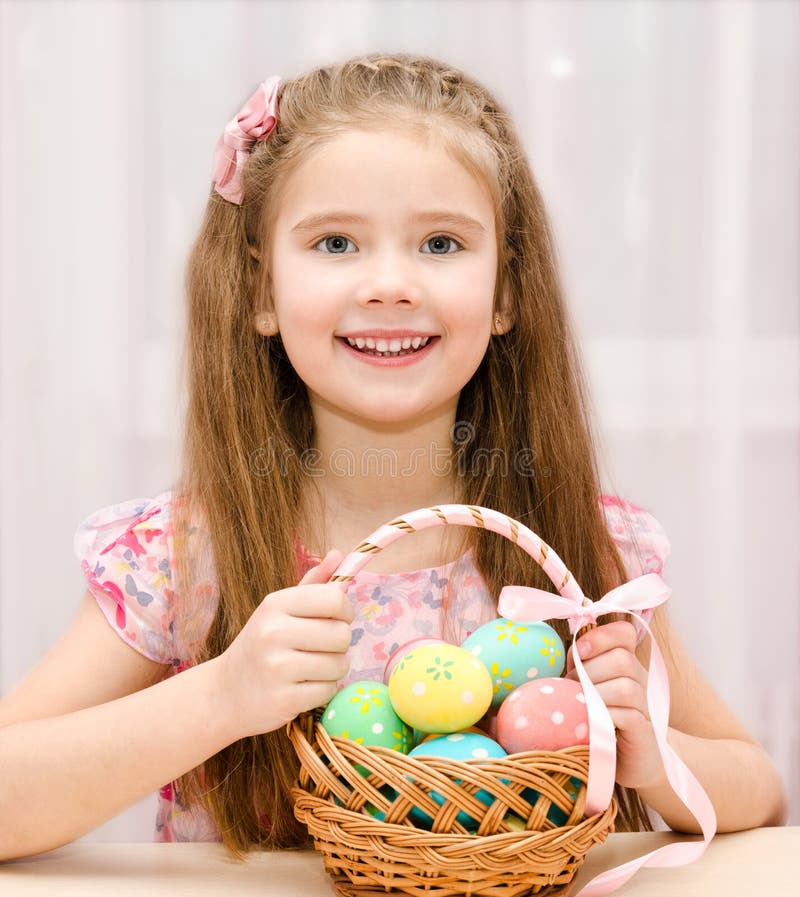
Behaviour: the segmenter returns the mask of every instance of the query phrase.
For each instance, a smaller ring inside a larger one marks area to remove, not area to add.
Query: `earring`
[[[499,332],[501,329],[502,323],[502,319],[501,317],[498,313],[495,317],[495,329]]]

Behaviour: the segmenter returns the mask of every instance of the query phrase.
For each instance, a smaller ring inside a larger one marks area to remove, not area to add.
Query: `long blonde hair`
[[[456,421],[468,424],[469,438],[452,444],[461,502],[491,507],[527,524],[558,552],[588,595],[598,598],[627,577],[598,505],[600,487],[581,366],[565,311],[546,210],[509,115],[483,86],[456,69],[424,56],[371,54],[313,70],[282,84],[276,129],[254,148],[243,173],[244,200],[239,207],[210,192],[203,223],[187,264],[188,333],[187,354],[189,399],[175,531],[182,595],[192,596],[199,562],[186,535],[201,511],[209,533],[219,593],[216,615],[195,663],[218,655],[227,648],[265,595],[298,583],[299,573],[293,535],[305,477],[300,459],[313,447],[314,424],[305,385],[292,369],[279,337],[264,339],[253,327],[254,311],[269,293],[269,231],[291,173],[315,148],[349,130],[405,126],[413,133],[435,133],[456,159],[487,184],[495,201],[498,251],[495,304],[505,288],[512,301],[514,327],[491,341],[479,368],[460,393]],[[250,848],[307,844],[307,833],[294,819],[288,794],[298,766],[284,730],[236,741],[178,782],[184,802],[206,806],[218,825],[225,845],[236,855]],[[470,549],[492,595],[508,583],[551,586],[536,563],[508,540],[484,530],[458,528],[462,550]],[[620,828],[648,828],[647,816],[635,792],[618,788]],[[486,465],[484,458],[527,459],[525,464]]]

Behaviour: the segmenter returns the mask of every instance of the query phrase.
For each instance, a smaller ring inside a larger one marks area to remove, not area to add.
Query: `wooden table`
[[[0,863],[0,896],[5,897],[217,897],[329,897],[335,893],[318,853],[311,851],[252,852],[242,865],[231,860],[219,844],[92,844],[80,843],[26,859]],[[620,897],[762,897],[796,897],[800,892],[795,876],[796,862],[800,861],[800,826],[717,835],[702,858],[690,866],[663,870],[645,869],[614,893]],[[669,833],[611,834],[605,844],[592,848],[573,886],[573,894],[593,875],[679,837]]]

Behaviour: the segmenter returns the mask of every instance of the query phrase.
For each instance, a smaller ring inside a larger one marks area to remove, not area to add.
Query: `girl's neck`
[[[300,514],[303,523],[298,533],[302,542],[312,553],[321,555],[335,548],[347,553],[373,531],[401,514],[423,507],[459,502],[457,470],[452,459],[451,435],[455,414],[433,420],[421,421],[397,434],[388,427],[369,430],[315,413],[315,452]],[[369,568],[419,569],[444,563],[455,558],[443,557],[445,528],[418,533],[387,550],[387,563],[376,560]]]
[[[348,492],[328,494],[316,484],[318,491],[306,497],[300,519],[308,522],[298,533],[301,542],[312,555],[323,556],[332,549],[337,549],[345,556],[375,530],[404,513],[423,507],[452,503],[458,500],[454,490],[442,491],[442,483],[437,483],[439,492],[418,493],[404,492],[401,497],[376,495],[373,499],[359,492],[354,494],[358,498],[348,498]],[[403,573],[437,567],[454,561],[463,554],[458,527],[433,527],[400,539],[370,560],[368,570],[374,573]]]

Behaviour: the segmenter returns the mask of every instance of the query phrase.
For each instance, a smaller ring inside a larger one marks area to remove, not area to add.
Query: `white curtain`
[[[62,632],[79,603],[84,584],[71,548],[74,528],[95,507],[168,489],[176,470],[181,402],[176,373],[182,335],[182,271],[209,187],[213,147],[224,125],[260,80],[368,50],[418,52],[445,59],[482,79],[514,115],[553,218],[566,288],[592,382],[608,486],[657,515],[671,537],[671,615],[702,670],[777,761],[790,789],[793,824],[800,824],[800,564],[800,464],[800,312],[798,300],[798,159],[800,155],[800,5],[795,2],[692,2],[368,0],[348,2],[35,2],[0,0],[0,425],[0,689],[17,682]],[[89,839],[150,840],[154,821],[151,798],[89,835]]]

